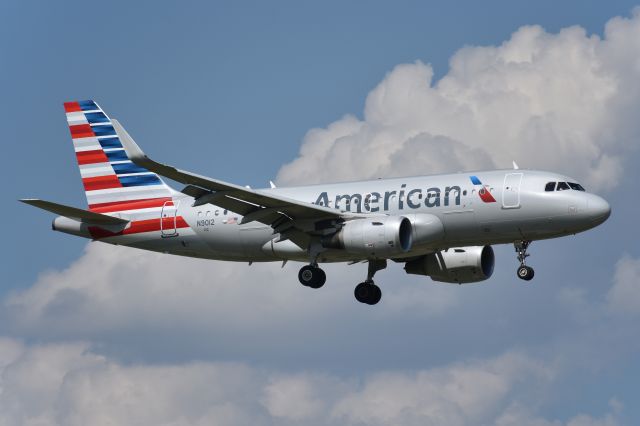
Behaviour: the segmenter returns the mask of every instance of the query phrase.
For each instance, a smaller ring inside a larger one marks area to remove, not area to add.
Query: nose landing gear
[[[514,243],[515,251],[518,253],[517,258],[520,263],[520,265],[517,270],[517,274],[518,278],[526,281],[530,281],[534,276],[534,269],[529,266],[527,266],[525,262],[526,258],[530,256],[527,252],[528,247],[532,241],[523,241],[525,240]]]

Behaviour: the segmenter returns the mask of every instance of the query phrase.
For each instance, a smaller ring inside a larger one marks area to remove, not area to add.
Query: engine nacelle
[[[405,263],[405,271],[410,274],[426,275],[431,277],[435,281],[451,283],[471,283],[485,280],[491,277],[494,269],[495,262],[495,258],[493,250],[491,246],[474,246],[470,247],[453,248],[430,254],[409,262]]]
[[[433,248],[440,247],[445,235],[444,227],[440,219],[436,216],[432,214],[420,213],[415,214],[409,214],[405,215],[411,222],[413,233],[413,243],[412,248],[417,249]]]
[[[343,249],[347,252],[364,256],[377,257],[387,257],[408,252],[412,248],[413,236],[412,225],[408,218],[400,216],[385,216],[368,219],[357,219],[345,222],[341,230],[332,235],[322,239],[323,248]]]

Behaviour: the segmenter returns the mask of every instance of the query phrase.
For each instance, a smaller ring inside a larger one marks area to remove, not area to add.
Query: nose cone
[[[596,196],[592,196],[588,201],[588,212],[590,219],[598,225],[606,221],[609,217],[611,213],[611,209],[609,203],[601,197]]]

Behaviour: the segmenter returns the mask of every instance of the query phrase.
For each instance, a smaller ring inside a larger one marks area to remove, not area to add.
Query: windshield
[[[582,191],[584,192],[585,190],[580,184],[576,183],[568,182],[568,184],[571,188],[571,189],[575,190]]]
[[[568,190],[573,190],[585,192],[585,190],[579,183],[571,182],[548,182],[545,186],[545,192],[561,191]]]

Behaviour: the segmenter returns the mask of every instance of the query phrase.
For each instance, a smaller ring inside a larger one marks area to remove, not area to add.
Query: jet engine
[[[491,277],[494,269],[495,259],[494,253],[491,246],[474,246],[470,247],[453,248],[426,255],[414,260],[410,261],[405,264],[405,271],[409,274],[413,274],[430,276],[434,281],[463,284],[476,282],[485,280]]]
[[[413,233],[413,249],[421,249],[430,248],[434,249],[440,247],[445,235],[443,224],[439,218],[432,214],[419,213],[417,214],[407,214],[406,216],[411,222]]]
[[[368,219],[357,219],[345,222],[339,231],[322,239],[322,244],[324,248],[342,249],[351,253],[371,257],[387,257],[408,252],[412,248],[413,232],[410,220],[401,216],[384,216]]]

